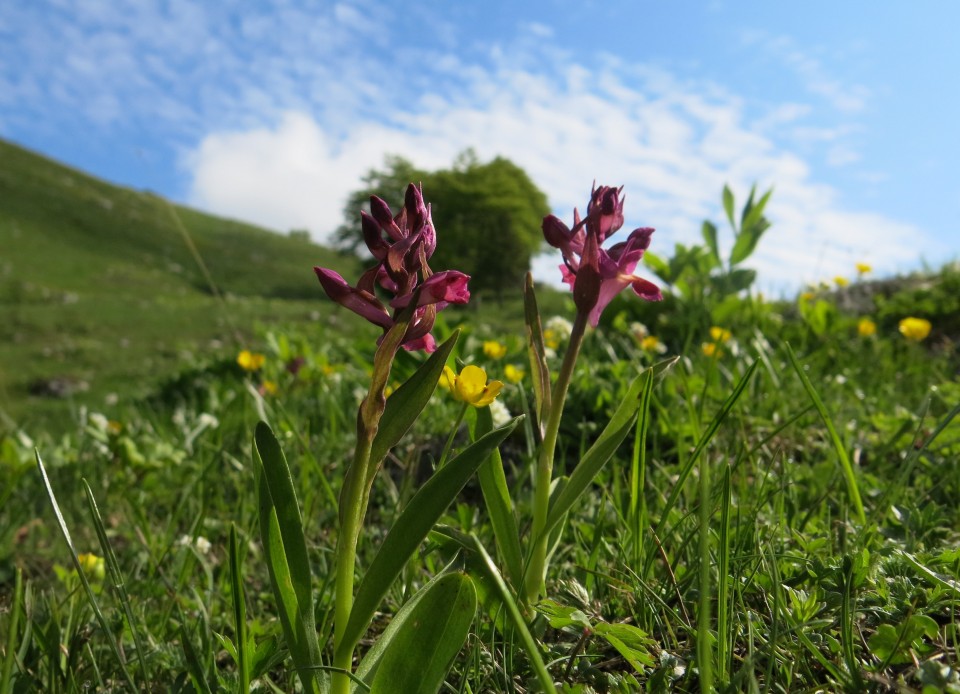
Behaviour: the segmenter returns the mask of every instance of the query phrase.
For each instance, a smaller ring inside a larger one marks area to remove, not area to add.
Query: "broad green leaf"
[[[726,276],[728,280],[730,293],[735,293],[749,288],[755,281],[757,273],[754,269],[740,268],[732,271]]]
[[[419,369],[398,388],[387,400],[371,450],[371,460],[377,464],[384,459],[392,447],[398,442],[417,419],[433,393],[437,385],[444,366],[460,335],[458,329],[421,365]]]
[[[537,612],[546,617],[551,627],[555,629],[561,629],[574,625],[580,629],[594,630],[594,626],[587,615],[580,609],[560,604],[551,599],[544,599],[536,604],[535,608]]]
[[[315,629],[311,575],[299,507],[288,465],[274,434],[266,423],[260,422],[256,428],[254,440],[255,466],[258,472],[258,500],[260,533],[274,594],[280,607],[280,618],[289,650],[304,687],[311,692],[317,692],[316,678],[312,674],[320,664],[320,651]]]
[[[529,356],[537,410],[537,425],[542,434],[542,427],[547,417],[552,402],[550,371],[547,363],[545,346],[540,315],[536,299],[532,275],[529,271],[526,276],[524,291],[524,300],[525,322]]]
[[[612,456],[631,429],[645,388],[651,388],[655,373],[651,367],[645,370],[634,379],[617,409],[602,433],[576,466],[563,489],[551,505],[543,532],[549,533],[585,491]]]
[[[711,256],[715,262],[715,266],[720,266],[722,263],[719,253],[718,238],[718,232],[716,227],[712,222],[705,220],[702,225],[702,235],[709,249]]]
[[[785,343],[786,349],[790,362],[818,412],[829,434],[840,463],[841,469],[846,482],[848,494],[858,518],[861,523],[866,523],[866,518],[853,467],[844,445],[827,409],[806,373],[800,365],[789,343]]]
[[[734,215],[734,206],[735,208],[734,196],[728,185],[725,184],[722,193],[723,206],[734,234],[738,234],[738,231]]]
[[[655,644],[644,631],[632,625],[620,623],[615,624],[601,623],[595,627],[595,633],[609,642],[630,664],[638,672],[644,672],[644,668],[650,668],[655,666],[656,662],[650,652],[650,647]]]
[[[923,637],[935,639],[939,632],[938,623],[928,616],[915,614],[899,625],[882,624],[878,627],[877,632],[869,638],[868,645],[872,654],[887,665],[897,665],[904,664],[914,661],[913,651],[924,651],[930,649],[922,641]]]
[[[742,230],[747,230],[753,228],[761,221],[765,207],[772,195],[773,189],[770,189],[753,205],[745,212],[742,224]],[[751,192],[751,201],[754,195]]]
[[[449,669],[467,637],[477,609],[477,594],[469,575],[458,573],[451,573],[443,576],[424,590],[409,616],[391,636],[385,647],[370,688],[371,694],[434,694],[439,690]]]
[[[507,575],[511,583],[518,588],[522,585],[523,565],[519,534],[501,457],[498,449],[494,449],[488,459],[480,467],[477,474],[500,554],[503,559]],[[475,438],[481,437],[493,429],[492,418],[489,408],[476,409],[477,414]]]
[[[433,474],[409,502],[386,536],[360,584],[339,648],[352,650],[364,633],[388,589],[450,503],[454,500],[469,479],[494,450],[515,428],[522,417],[517,417],[505,426],[486,434]]]

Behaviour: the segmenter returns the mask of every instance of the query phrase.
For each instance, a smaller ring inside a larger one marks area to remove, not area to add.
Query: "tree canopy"
[[[336,232],[336,241],[342,247],[355,250],[362,244],[358,211],[368,209],[370,194],[384,199],[396,213],[402,207],[404,189],[411,182],[422,184],[424,198],[432,207],[432,215],[439,243],[430,265],[436,270],[457,269],[471,275],[470,287],[473,292],[490,291],[497,295],[520,287],[533,255],[537,253],[543,242],[541,223],[549,209],[546,196],[520,167],[501,156],[482,164],[471,149],[459,154],[450,168],[433,171],[420,170],[403,157],[387,156],[383,169],[372,169],[363,179],[364,187],[350,195],[344,210],[344,223]]]

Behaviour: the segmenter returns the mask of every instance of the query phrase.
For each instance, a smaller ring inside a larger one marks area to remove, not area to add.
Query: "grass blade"
[[[697,444],[689,459],[682,469],[661,514],[660,518],[654,530],[655,534],[659,535],[679,497],[685,482],[692,470],[696,462],[742,394],[758,366],[759,362],[755,360],[750,366],[720,409]]]
[[[235,629],[235,643],[237,655],[238,683],[238,692],[245,693],[249,691],[250,685],[250,668],[248,648],[248,635],[246,615],[245,596],[242,581],[242,571],[237,531],[235,523],[231,523],[229,539],[229,560],[230,580],[233,602]]]
[[[829,433],[830,438],[839,460],[842,472],[846,482],[848,494],[861,525],[866,523],[866,518],[853,467],[844,445],[826,407],[813,385],[800,365],[789,343],[785,343],[786,350],[791,363],[806,391]]]
[[[13,691],[12,682],[12,670],[17,640],[17,632],[19,625],[19,618],[23,608],[24,595],[22,569],[18,567],[16,571],[14,592],[10,608],[10,615],[7,636],[5,644],[5,654],[0,677],[0,694],[8,694]]]
[[[89,603],[101,628],[102,633],[111,648],[126,682],[134,692],[138,689],[127,667],[119,646],[107,621],[101,610],[81,564],[70,534],[51,485],[38,450],[34,451],[42,482],[54,512],[58,526],[70,553],[73,564],[86,595]]]
[[[517,604],[492,559],[476,536],[471,535],[476,549],[483,561],[483,566],[488,576],[494,584],[516,630],[520,634],[521,640],[542,688],[548,694],[556,694],[556,689],[553,681],[541,657],[537,643],[531,634]]]
[[[152,681],[146,662],[146,651],[135,620],[119,564],[110,544],[96,501],[88,482],[82,480],[96,531],[110,576],[112,584],[117,593],[122,609],[133,638],[142,675],[145,681]]]

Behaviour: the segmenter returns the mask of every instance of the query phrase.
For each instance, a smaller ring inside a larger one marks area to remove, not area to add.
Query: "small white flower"
[[[632,336],[638,341],[640,341],[649,335],[649,329],[642,322],[632,322],[629,326],[629,330]]]
[[[88,417],[88,420],[93,427],[101,432],[105,432],[109,424],[107,417],[100,413],[96,412],[91,412]]]
[[[493,401],[489,404],[490,412],[494,427],[499,427],[504,425],[512,419],[512,416],[505,404],[498,399]]]
[[[554,334],[560,339],[565,340],[572,334],[573,326],[571,322],[562,316],[553,316],[545,323],[545,330],[553,331]]]
[[[215,429],[219,426],[219,422],[218,418],[211,414],[204,412],[199,415],[198,420],[198,427]]]

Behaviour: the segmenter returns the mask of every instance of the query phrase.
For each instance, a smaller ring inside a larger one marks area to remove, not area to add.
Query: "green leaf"
[[[320,650],[316,635],[310,567],[299,508],[289,468],[278,442],[267,423],[261,422],[256,427],[254,441],[255,466],[258,471],[258,500],[260,533],[274,594],[280,607],[280,618],[287,644],[304,688],[311,692],[318,692],[316,680],[312,673],[320,664]]]
[[[515,428],[522,417],[517,417],[506,425],[483,436],[440,469],[423,485],[409,502],[386,536],[360,584],[339,647],[341,656],[343,651],[351,652],[364,633],[388,589],[445,510],[488,456]]]
[[[370,688],[371,694],[392,694],[399,692],[414,694],[433,694],[439,690],[450,667],[466,639],[475,616],[477,605],[477,592],[469,576],[458,572],[445,575],[425,588],[409,615],[388,638],[386,632],[380,641],[387,640]]]
[[[477,474],[498,548],[503,559],[508,577],[513,585],[518,588],[522,585],[523,569],[522,551],[519,538],[519,532],[499,450],[495,448],[489,457],[480,467]],[[490,408],[481,408],[477,410],[477,422],[473,438],[478,438],[492,430],[493,426]]]
[[[546,353],[540,316],[535,294],[532,274],[527,272],[524,290],[524,300],[525,322],[529,356],[537,410],[537,426],[541,430],[550,408],[552,398],[550,372],[546,357]]]
[[[544,599],[536,604],[536,611],[546,617],[551,627],[555,629],[561,629],[574,625],[580,629],[587,629],[592,631],[594,627],[589,618],[583,611],[578,608],[562,605],[551,599]]]
[[[371,450],[371,461],[376,461],[376,467],[384,459],[391,449],[403,436],[417,419],[433,393],[437,385],[444,366],[459,337],[459,330],[456,330],[417,370],[414,374],[403,383],[387,400]]]
[[[712,258],[715,262],[715,266],[720,266],[722,263],[719,253],[718,238],[718,232],[716,227],[712,222],[705,220],[702,225],[702,235],[709,249]]]
[[[754,282],[758,273],[752,269],[740,268],[732,271],[726,276],[728,283],[729,293],[735,293],[749,288]]]
[[[652,388],[655,371],[650,368],[645,370],[634,379],[621,402],[602,433],[576,466],[562,490],[550,507],[543,533],[549,533],[585,491],[612,456],[633,426],[634,418],[640,405],[643,391]]]
[[[866,518],[853,467],[844,445],[827,409],[806,373],[799,363],[789,343],[785,344],[789,360],[828,431],[832,443],[837,454],[847,487],[847,491],[860,523],[866,523]]]
[[[751,229],[757,226],[762,220],[764,209],[772,194],[773,190],[772,188],[765,193],[757,203],[744,210],[742,226],[742,230]],[[753,198],[753,192],[751,192],[751,201]],[[770,225],[768,223],[763,230]]]
[[[912,651],[922,651],[926,650],[923,638],[935,639],[939,631],[938,623],[926,615],[913,615],[904,622],[896,626],[885,624],[879,626],[876,633],[869,638],[868,643],[871,653],[886,665],[896,665],[905,664],[913,661]]]
[[[725,184],[722,193],[723,206],[734,234],[738,234],[738,230],[734,215],[735,202],[734,201],[734,196],[728,185]]]
[[[763,217],[763,211],[773,191],[769,190],[758,202],[754,204],[755,187],[751,192],[750,197],[743,211],[740,231],[730,255],[730,264],[735,265],[743,261],[752,254],[764,232],[770,227],[770,222]]]
[[[601,623],[595,627],[595,633],[603,638],[615,648],[630,664],[636,671],[642,673],[646,667],[654,667],[656,663],[649,649],[654,643],[644,631],[632,625],[620,623],[615,624]]]

